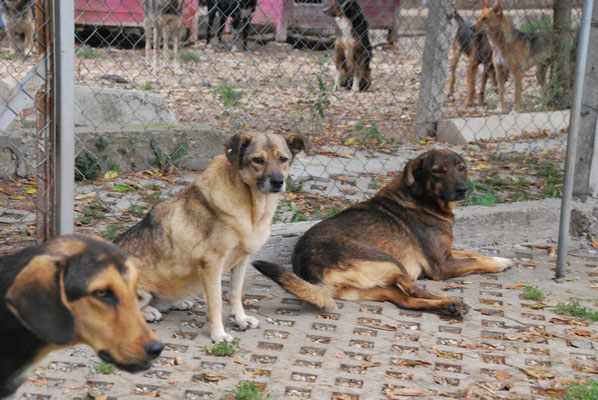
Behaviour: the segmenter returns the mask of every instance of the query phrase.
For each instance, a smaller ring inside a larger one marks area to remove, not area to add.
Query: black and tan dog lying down
[[[252,264],[262,273],[302,300],[325,309],[333,309],[337,306],[333,299],[387,301],[408,309],[429,310],[460,318],[469,308],[458,299],[437,295],[417,285],[416,280],[421,277],[439,280],[476,273],[495,273],[503,271],[513,264],[510,259],[484,256],[468,251],[452,250],[455,203],[467,195],[467,172],[464,160],[456,153],[446,150],[432,150],[408,162],[402,173],[370,199],[349,208],[336,215],[313,226],[298,240],[292,257],[293,273],[277,265],[258,260]]]
[[[9,396],[18,388],[27,369],[50,352],[70,345],[87,344],[99,353],[100,358],[130,372],[145,370],[151,366],[151,361],[159,356],[164,346],[147,325],[139,309],[136,296],[137,272],[130,259],[115,246],[103,240],[76,235],[59,237],[40,246],[30,247],[0,259],[0,359],[0,399]]]

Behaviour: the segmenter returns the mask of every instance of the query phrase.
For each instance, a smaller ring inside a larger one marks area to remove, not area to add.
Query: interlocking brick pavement
[[[254,271],[249,274],[245,300],[248,312],[261,318],[261,328],[233,334],[240,339],[240,351],[232,357],[208,356],[203,348],[210,343],[206,331],[205,305],[201,300],[190,312],[170,312],[161,323],[153,325],[168,348],[150,371],[135,375],[117,371],[107,375],[97,374],[94,367],[99,361],[87,348],[77,347],[52,354],[31,374],[28,382],[19,390],[17,399],[85,399],[92,388],[112,399],[143,399],[149,397],[189,400],[221,399],[241,381],[263,383],[273,399],[325,399],[344,400],[425,398],[430,399],[500,399],[543,399],[562,392],[562,385],[573,379],[596,378],[598,371],[598,324],[579,321],[555,314],[552,306],[573,297],[596,309],[598,298],[598,256],[580,251],[570,257],[570,269],[567,279],[561,283],[552,282],[554,259],[547,257],[543,249],[508,248],[501,254],[519,257],[519,265],[500,275],[479,275],[443,282],[421,281],[423,285],[463,298],[472,308],[464,321],[447,320],[436,315],[399,309],[390,304],[339,302],[338,312],[321,313],[297,300]],[[521,282],[536,284],[545,291],[547,297],[542,304],[521,299]]]

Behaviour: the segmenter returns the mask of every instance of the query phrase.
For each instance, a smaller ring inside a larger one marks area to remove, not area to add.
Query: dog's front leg
[[[469,251],[461,251],[453,250],[448,258],[430,277],[435,280],[442,280],[450,278],[459,277],[471,274],[490,273],[497,273],[502,272],[509,268],[514,264],[512,260],[507,258],[484,256],[475,252]]]
[[[239,327],[243,330],[250,328],[257,328],[259,325],[259,321],[257,318],[249,316],[245,313],[242,300],[243,289],[245,273],[247,267],[248,259],[246,259],[238,266],[233,269],[231,273],[231,306],[235,321]]]
[[[204,296],[207,303],[208,313],[208,324],[212,341],[216,342],[220,342],[224,341],[229,342],[233,341],[233,337],[229,334],[225,332],[222,317],[222,271],[223,267],[221,262],[215,261],[207,262],[202,282]]]
[[[354,73],[353,78],[352,87],[352,91],[354,92],[358,92],[360,91],[361,81],[361,77],[359,73]]]

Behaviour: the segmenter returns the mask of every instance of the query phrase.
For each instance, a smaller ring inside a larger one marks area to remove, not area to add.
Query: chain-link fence
[[[482,1],[423,2],[411,0],[311,1],[243,0],[125,1],[75,0],[76,80],[75,94],[76,164],[76,223],[82,231],[91,230],[111,238],[142,216],[153,203],[172,194],[189,181],[188,172],[201,170],[212,157],[222,152],[224,142],[232,133],[251,130],[280,133],[295,132],[310,138],[311,150],[294,162],[286,196],[276,216],[278,222],[293,222],[323,218],[350,204],[372,195],[401,169],[406,160],[427,149],[440,146],[451,148],[465,156],[469,165],[472,191],[466,204],[487,205],[560,196],[564,155],[581,1],[567,2],[571,9],[546,0],[503,1],[503,9],[483,8]],[[8,109],[19,128],[6,131],[17,138],[17,159],[24,168],[23,190],[35,193],[35,186],[26,184],[41,164],[35,156],[43,123],[30,112],[39,89],[14,86],[39,69],[41,54],[24,59],[11,55],[9,36],[4,35],[1,60],[2,78],[27,96],[29,109]],[[355,74],[345,74],[346,65],[336,56],[341,50],[356,60]],[[499,94],[504,80],[504,102]],[[485,97],[479,94],[486,80]]]
[[[50,3],[43,1],[7,1],[0,2],[0,142],[0,241],[2,254],[37,240],[42,240],[56,233],[53,223],[55,206],[54,173],[53,106],[53,77],[52,23]]]

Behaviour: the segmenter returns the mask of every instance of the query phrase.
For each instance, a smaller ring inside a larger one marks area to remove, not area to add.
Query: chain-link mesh
[[[37,240],[42,240],[52,233],[53,207],[53,169],[52,150],[53,142],[50,129],[52,105],[51,78],[52,63],[51,56],[51,34],[50,3],[43,1],[25,1],[5,0],[0,2],[0,173],[0,252],[3,253]]]
[[[302,134],[310,139],[311,151],[294,162],[286,196],[276,216],[278,223],[324,218],[349,204],[371,196],[400,170],[406,160],[427,149],[440,146],[452,148],[468,158],[472,193],[466,203],[483,205],[560,196],[562,181],[562,166],[575,59],[576,39],[580,17],[580,1],[573,1],[571,10],[543,0],[504,1],[504,10],[482,9],[482,2],[460,1],[435,2],[383,0],[329,2],[325,0],[278,1],[274,0],[131,0],[125,1],[79,0],[75,2],[76,76],[75,117],[77,144],[77,224],[112,237],[138,218],[158,199],[164,198],[188,182],[189,171],[202,170],[210,158],[222,152],[224,141],[234,132],[255,131]],[[34,67],[42,58],[34,55],[22,61],[3,49],[2,78],[13,86],[32,75],[41,76]],[[7,130],[24,143],[33,144],[43,124],[26,110],[11,110],[25,131]],[[35,152],[26,150],[20,165],[38,166],[40,162],[27,159]],[[23,90],[32,104],[38,87]],[[344,62],[338,54],[351,54],[354,62]],[[503,102],[498,92],[504,79]],[[36,167],[23,174],[31,176]]]

